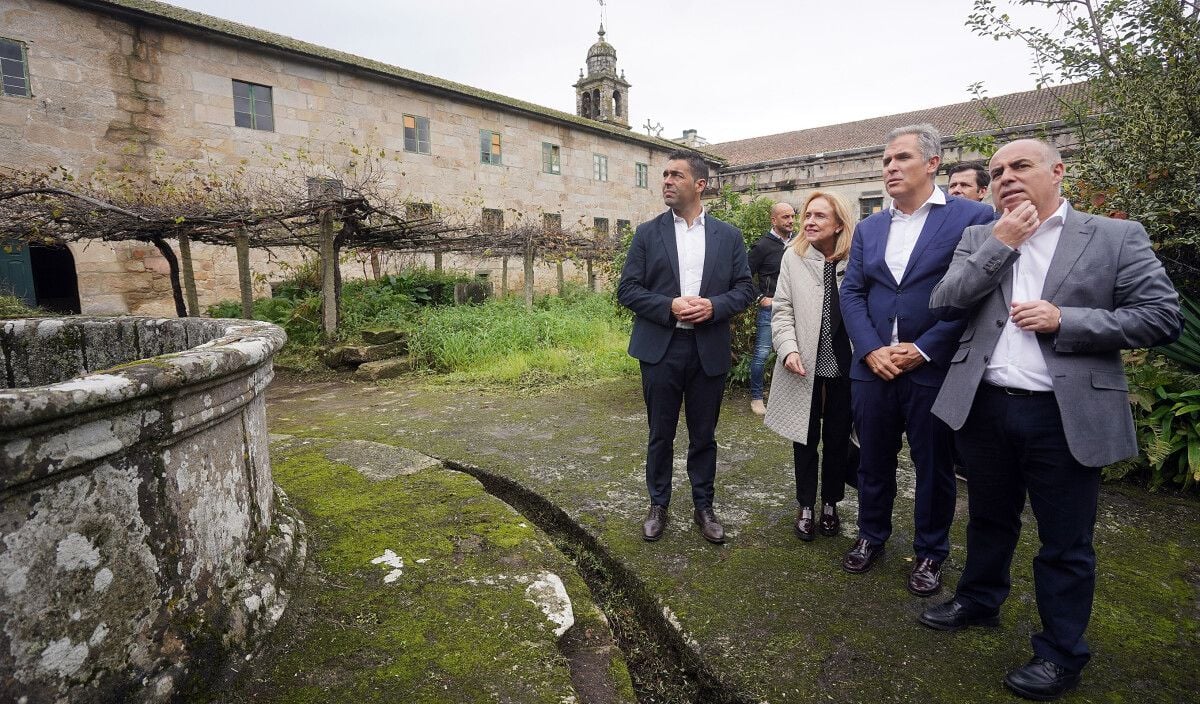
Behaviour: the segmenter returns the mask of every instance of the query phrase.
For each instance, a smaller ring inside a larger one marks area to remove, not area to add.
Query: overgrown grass
[[[446,380],[453,382],[525,386],[549,383],[590,382],[636,373],[637,363],[626,354],[629,331],[629,320],[605,295],[570,289],[565,296],[547,296],[537,300],[532,311],[515,299],[492,301],[482,305],[422,309],[409,341],[410,352],[417,365],[446,375]]]
[[[37,309],[26,306],[20,298],[10,295],[0,295],[0,319],[14,319],[41,315],[45,313]]]

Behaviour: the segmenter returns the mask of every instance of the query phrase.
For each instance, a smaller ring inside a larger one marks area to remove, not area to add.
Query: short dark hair
[[[978,188],[985,189],[990,185],[991,178],[986,169],[980,162],[961,162],[952,166],[947,169],[947,177],[951,177],[957,173],[970,170],[975,172],[976,184]]]
[[[703,180],[707,181],[709,178],[709,168],[707,163],[697,152],[686,150],[674,150],[667,155],[667,161],[678,160],[687,161],[693,180]]]

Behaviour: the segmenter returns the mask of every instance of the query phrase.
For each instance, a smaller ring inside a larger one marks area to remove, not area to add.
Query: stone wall
[[[542,213],[560,213],[563,227],[591,226],[595,217],[607,218],[614,232],[617,219],[641,222],[664,208],[654,175],[662,169],[667,148],[631,133],[623,138],[489,102],[331,62],[164,22],[153,22],[51,0],[0,0],[0,23],[5,37],[27,43],[33,98],[0,97],[0,165],[37,169],[61,165],[82,176],[98,167],[155,170],[188,160],[232,168],[267,169],[283,151],[306,150],[313,154],[347,155],[347,144],[383,149],[384,182],[404,199],[437,204],[478,216],[481,208],[503,209],[507,225],[520,213],[539,223]],[[160,257],[143,246],[90,243],[85,251],[75,247],[83,313],[171,314],[173,310]],[[238,297],[234,252],[197,245],[193,249],[202,278],[201,304]],[[256,130],[234,126],[232,83],[234,79],[272,87],[275,131]],[[404,151],[402,118],[405,113],[430,119],[431,154]],[[479,130],[502,134],[502,165],[480,162]],[[561,146],[561,174],[542,173],[542,142]],[[608,157],[608,181],[593,180],[594,154]],[[649,164],[652,188],[635,186],[635,163]],[[262,253],[256,253],[255,271],[274,279],[280,275]],[[554,282],[553,267],[539,267],[539,284]],[[564,98],[570,99],[572,74],[564,74]]]
[[[0,331],[0,359],[7,389],[0,392],[0,666],[0,701],[42,702],[166,701],[217,676],[230,654],[247,651],[281,614],[287,599],[277,580],[304,560],[298,523],[281,507],[271,478],[263,394],[272,377],[271,359],[286,338],[276,326],[223,320],[70,318],[8,321]]]

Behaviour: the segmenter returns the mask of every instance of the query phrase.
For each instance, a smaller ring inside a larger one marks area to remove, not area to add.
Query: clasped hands
[[[893,345],[881,347],[865,355],[864,361],[872,372],[881,378],[890,381],[907,372],[911,371],[925,362],[925,358],[912,342],[901,342]]]
[[[680,296],[672,300],[671,311],[675,318],[680,321],[694,324],[705,322],[713,317],[713,310],[711,300],[697,296]]]

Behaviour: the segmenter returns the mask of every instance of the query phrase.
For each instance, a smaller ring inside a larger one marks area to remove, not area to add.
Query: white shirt
[[[681,296],[698,296],[701,288],[701,281],[705,258],[705,213],[702,211],[695,221],[689,225],[685,219],[672,211],[679,265]],[[676,327],[693,328],[694,324],[677,321]]]
[[[940,188],[934,187],[928,199],[911,214],[906,214],[896,208],[894,199],[889,207],[891,220],[885,252],[885,262],[897,283],[901,282],[913,250],[923,228],[933,204],[943,205],[947,202],[945,194]]]
[[[897,283],[901,282],[914,249],[933,205],[943,205],[947,203],[945,193],[935,185],[932,192],[926,201],[911,214],[906,214],[896,208],[894,199],[889,206],[891,221],[885,251],[885,262]],[[891,345],[898,344],[898,319],[893,322]],[[929,358],[918,346],[917,349],[928,362]]]
[[[1037,391],[1053,391],[1053,385],[1035,332],[1020,330],[1009,316],[985,369],[983,380],[993,385]],[[1021,254],[1013,265],[1011,302],[1026,302],[1042,299],[1047,271],[1058,244],[1069,205],[1063,200],[1053,215],[1046,219],[1029,239],[1016,249]]]

